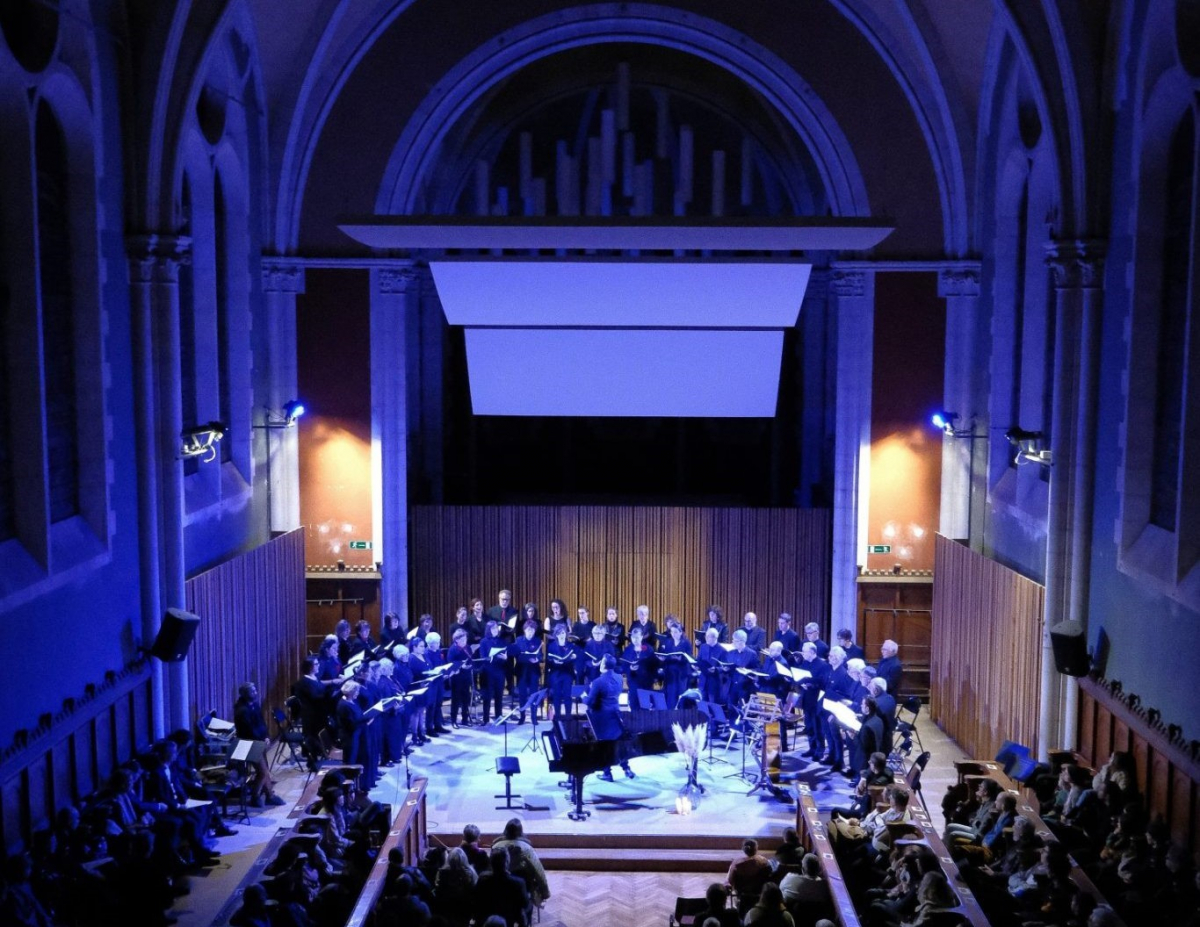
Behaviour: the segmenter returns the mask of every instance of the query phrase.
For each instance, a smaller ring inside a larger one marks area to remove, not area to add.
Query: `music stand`
[[[540,752],[541,748],[538,739],[538,726],[537,713],[540,706],[548,695],[548,689],[540,689],[531,695],[524,705],[520,709],[523,715],[528,709],[530,713],[531,725],[531,732],[529,740],[522,748],[522,752],[531,749],[535,752]]]
[[[492,723],[493,726],[499,725],[503,725],[504,741],[504,756],[508,756],[507,734],[509,722],[522,710],[520,706],[511,708],[511,709],[495,719]]]
[[[655,690],[638,689],[638,701],[640,709],[661,711],[667,708],[665,696],[663,692]]]
[[[588,688],[586,685],[572,685],[571,689],[572,711],[573,716],[578,714],[577,709]]]
[[[705,761],[710,767],[718,763],[729,764],[726,760],[713,757],[713,742],[716,729],[722,724],[728,724],[728,720],[722,707],[718,703],[701,701],[697,706],[699,711],[708,718],[711,731],[708,739],[708,757]]]

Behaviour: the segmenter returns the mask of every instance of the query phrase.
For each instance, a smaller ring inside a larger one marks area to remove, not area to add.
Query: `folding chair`
[[[702,897],[698,898],[681,896],[676,899],[673,913],[669,916],[668,927],[688,927],[695,924],[695,919],[698,915],[707,910],[708,905],[707,898]]]
[[[277,765],[285,749],[289,751],[289,761],[295,763],[297,769],[303,771],[306,767],[298,749],[304,742],[304,733],[296,728],[292,719],[294,715],[289,704],[289,714],[278,708],[272,710],[272,714],[277,730],[277,747],[270,764],[273,769]]]

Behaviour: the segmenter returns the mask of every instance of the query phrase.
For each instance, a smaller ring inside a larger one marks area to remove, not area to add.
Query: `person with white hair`
[[[903,669],[902,664],[898,656],[898,645],[894,640],[888,639],[881,646],[881,660],[876,666],[877,675],[887,680],[888,686],[888,691],[898,696]]]
[[[757,654],[767,647],[766,629],[759,627],[756,613],[749,611],[743,616],[743,628],[747,636],[747,646]]]
[[[884,748],[885,752],[890,752],[895,730],[897,705],[896,700],[888,691],[888,683],[883,677],[877,676],[870,681],[867,687],[871,696],[875,699],[878,712],[884,726],[883,737]]]
[[[817,649],[817,656],[824,660],[828,660],[831,647],[820,637],[820,630],[819,625],[815,622],[808,622],[804,628],[804,641],[813,643]]]

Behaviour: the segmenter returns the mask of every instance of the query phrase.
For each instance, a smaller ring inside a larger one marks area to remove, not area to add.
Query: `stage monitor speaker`
[[[198,629],[200,619],[198,615],[180,609],[170,608],[164,615],[158,634],[150,651],[151,655],[165,662],[179,662],[185,658]]]
[[[1077,677],[1086,676],[1090,669],[1090,660],[1087,652],[1085,633],[1082,623],[1074,621],[1064,621],[1051,626],[1050,631],[1056,668],[1062,674]]]

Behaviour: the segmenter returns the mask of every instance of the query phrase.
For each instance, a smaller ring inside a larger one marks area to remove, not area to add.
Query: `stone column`
[[[285,258],[263,257],[261,271],[267,326],[267,347],[269,371],[267,405],[272,415],[278,414],[287,402],[302,398],[298,395],[296,297],[305,291],[304,267]],[[268,458],[269,529],[272,533],[292,530],[300,524],[298,445],[298,428],[264,430],[267,443],[265,451]]]
[[[830,348],[832,337],[828,323],[829,271],[812,269],[801,309],[799,322],[803,341],[802,374],[803,382],[803,406],[801,410],[800,449],[800,477],[797,503],[807,508],[813,505],[813,486],[821,484],[826,476],[826,462],[827,442],[831,435],[826,426],[826,383],[829,378]]]
[[[420,288],[420,276],[409,263],[397,262],[395,266],[371,268],[370,347],[372,418],[372,471],[373,547],[375,560],[382,562],[380,604],[382,613],[395,612],[407,627],[408,563],[407,516],[408,512],[408,450],[409,416],[408,376],[409,330]]]
[[[979,280],[979,265],[955,265],[939,271],[938,294],[946,300],[946,320],[943,409],[959,414],[954,426],[965,432],[987,436],[986,404],[981,397],[983,364],[980,359]],[[981,494],[986,476],[986,442],[947,436],[943,441],[939,532],[948,538],[969,539],[971,535],[975,480],[979,478]]]
[[[1044,759],[1051,748],[1076,748],[1078,692],[1076,679],[1059,675],[1054,664],[1049,628],[1063,619],[1087,623],[1091,538],[1094,491],[1094,461],[1102,299],[1103,243],[1076,240],[1050,243],[1046,249],[1054,290],[1055,334],[1054,387],[1050,442],[1053,458],[1050,482],[1043,637],[1042,704],[1039,719],[1039,757]]]
[[[833,627],[855,627],[857,623],[857,577],[859,564],[864,562],[868,518],[873,355],[874,271],[859,269],[840,269],[834,264],[830,276],[830,290],[834,300],[837,331],[836,352],[836,394],[834,468],[832,598],[831,618]]]
[[[183,467],[179,455],[182,426],[179,309],[179,266],[190,258],[191,240],[182,236],[152,235],[132,237],[127,244],[130,263],[131,310],[133,335],[137,449],[139,464],[139,517],[143,644],[148,647],[157,635],[165,608],[186,608],[185,584]],[[166,666],[152,659],[153,726],[157,737],[176,727],[190,728],[187,660]]]

